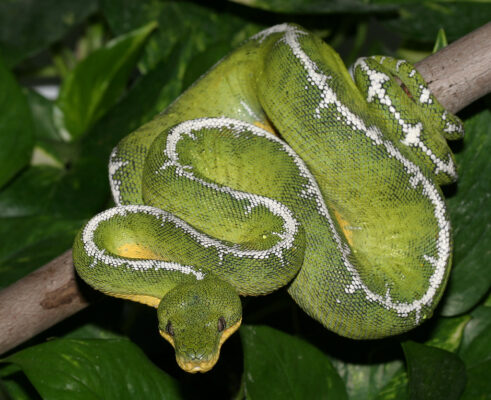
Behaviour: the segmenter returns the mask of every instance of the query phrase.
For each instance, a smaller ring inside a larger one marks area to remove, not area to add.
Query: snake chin
[[[224,331],[223,332],[220,338],[218,347],[214,353],[208,358],[204,359],[198,355],[190,358],[188,353],[184,356],[179,354],[176,351],[176,360],[180,368],[189,373],[193,374],[198,372],[203,373],[210,371],[215,365],[219,359],[221,347],[224,342],[240,327],[242,320],[240,319],[237,323]],[[159,333],[175,347],[173,339],[164,330]]]
[[[180,367],[180,368],[189,373],[196,373],[198,372],[203,373],[207,372],[213,368],[217,361],[219,357],[219,355],[210,360],[198,363],[190,362],[185,362],[177,358],[177,362]]]

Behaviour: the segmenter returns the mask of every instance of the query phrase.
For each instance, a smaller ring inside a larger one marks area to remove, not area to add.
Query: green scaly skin
[[[450,223],[439,186],[457,179],[453,158],[445,140],[463,136],[462,123],[439,105],[414,67],[406,62],[378,56],[358,60],[349,73],[334,50],[298,26],[283,24],[257,34],[215,66],[160,115],[121,141],[110,156],[109,173],[113,196],[118,206],[95,216],[80,232],[74,244],[74,261],[79,275],[92,286],[106,293],[158,307],[159,330],[174,347],[179,365],[188,372],[207,371],[216,363],[222,342],[240,326],[241,318],[240,295],[263,295],[288,284],[289,295],[309,314],[327,328],[343,336],[358,339],[380,338],[408,331],[428,319],[442,295],[450,269],[451,247]]]

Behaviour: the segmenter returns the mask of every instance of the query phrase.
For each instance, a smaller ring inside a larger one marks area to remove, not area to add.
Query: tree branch
[[[72,260],[72,252],[69,250],[49,263],[18,281],[0,292],[0,355],[39,333],[86,307],[89,303],[83,296],[76,278]],[[433,93],[450,112],[455,113],[491,91],[491,23],[488,24],[467,35],[435,54],[416,64],[416,68],[424,77]]]
[[[428,84],[430,89],[435,96],[449,112],[456,113],[479,98],[491,92],[491,22],[490,22],[423,60],[415,65]]]
[[[39,269],[29,274],[0,292],[0,354],[11,349],[30,338],[86,307],[88,303],[81,292],[76,280],[72,259],[72,251],[69,250]]]

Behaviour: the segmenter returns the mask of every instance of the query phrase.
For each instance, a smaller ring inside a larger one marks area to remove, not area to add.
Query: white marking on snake
[[[425,104],[423,103],[431,104],[432,102],[432,100],[430,96],[431,94],[430,90],[422,85],[420,85],[421,94],[419,99],[420,103]]]
[[[117,150],[114,148],[111,153],[109,160],[109,178],[110,186],[114,201],[117,205],[121,205],[121,195],[120,188],[122,183],[121,179],[115,179],[114,176],[117,171],[128,164],[128,161],[123,161],[119,159],[116,155]]]
[[[256,259],[265,259],[274,253],[281,261],[283,251],[291,248],[298,233],[299,224],[289,209],[278,201],[265,197],[240,191],[201,179],[196,176],[190,171],[186,171],[184,167],[180,162],[176,144],[186,135],[195,140],[196,136],[191,132],[206,129],[228,128],[232,132],[241,133],[247,131],[258,136],[263,136],[266,131],[254,125],[241,121],[223,117],[219,118],[205,118],[185,121],[172,128],[167,137],[167,143],[163,154],[169,159],[159,169],[164,170],[170,166],[174,166],[179,176],[198,183],[203,186],[228,195],[237,200],[246,200],[245,209],[245,214],[249,214],[254,207],[263,206],[283,220],[283,231],[278,242],[267,250],[249,250],[233,249],[214,239],[199,232],[199,242],[206,247],[211,246],[222,248],[225,253],[230,253],[237,257],[248,257]]]
[[[99,261],[106,265],[117,268],[117,267],[126,266],[138,271],[155,270],[159,270],[176,271],[185,274],[191,274],[195,276],[198,281],[205,277],[205,273],[195,267],[183,265],[176,263],[159,260],[143,259],[131,259],[120,257],[110,254],[106,254],[106,250],[100,247],[96,244],[94,239],[95,233],[102,222],[107,221],[116,216],[125,216],[131,213],[141,214],[142,213],[159,218],[163,221],[175,222],[176,218],[162,210],[152,207],[140,205],[130,205],[126,206],[120,206],[109,209],[99,214],[90,220],[85,227],[82,233],[82,240],[84,244],[84,248],[87,255],[94,258],[91,267],[94,267]]]
[[[398,60],[396,64],[396,71],[399,71],[400,66],[407,61],[403,60]]]
[[[446,162],[436,156],[426,145],[420,138],[423,126],[420,122],[413,126],[402,119],[400,113],[392,106],[392,102],[382,85],[390,79],[386,74],[370,69],[362,57],[355,62],[355,68],[360,67],[366,74],[371,83],[368,92],[367,101],[372,102],[374,97],[378,98],[381,104],[385,105],[394,118],[401,127],[406,136],[401,142],[405,145],[420,148],[423,153],[428,156],[435,166],[434,174],[438,174],[441,171],[455,179],[457,178],[456,167],[450,155]],[[429,93],[423,92],[420,98],[429,102],[430,98]]]
[[[240,103],[244,108],[247,111],[248,115],[256,121],[260,121],[261,119],[252,109],[244,100],[241,100]]]
[[[297,28],[290,25],[290,24],[285,23],[283,24],[276,25],[262,31],[251,37],[251,40],[258,40],[260,44],[261,43],[269,36],[278,33],[293,32],[305,34],[306,33]]]

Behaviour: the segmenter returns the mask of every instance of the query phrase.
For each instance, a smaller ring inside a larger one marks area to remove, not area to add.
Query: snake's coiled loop
[[[289,283],[288,292],[306,312],[337,333],[353,338],[378,338],[407,331],[429,317],[442,294],[449,273],[452,245],[450,224],[440,185],[457,179],[456,165],[445,140],[463,137],[462,122],[441,107],[411,63],[381,56],[359,59],[348,73],[338,55],[326,44],[296,25],[282,24],[259,33],[209,71],[162,114],[121,141],[110,156],[109,172],[112,191],[118,208],[95,217],[80,234],[75,246],[77,270],[90,284],[110,294],[156,305],[172,289],[211,277],[227,282],[241,295],[265,294]],[[214,293],[207,283],[207,297]]]

